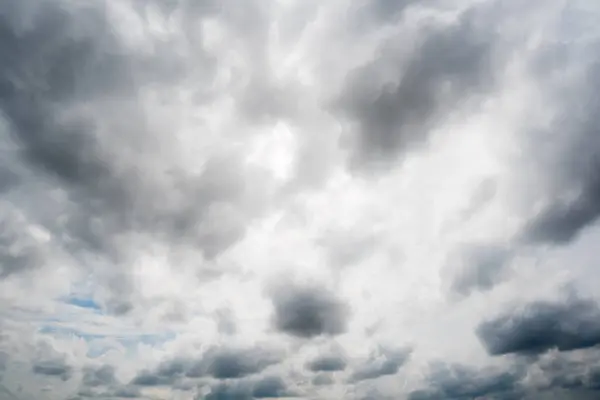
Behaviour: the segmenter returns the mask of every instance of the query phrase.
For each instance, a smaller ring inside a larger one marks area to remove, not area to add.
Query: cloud
[[[336,336],[345,332],[349,315],[349,309],[343,302],[325,288],[314,286],[304,286],[292,284],[287,284],[277,288],[272,297],[274,309],[274,326],[283,333],[300,338],[311,338],[322,335]]]
[[[295,397],[293,393],[287,389],[286,385],[280,377],[272,376],[267,376],[259,379],[238,381],[220,382],[210,387],[210,393],[203,397],[210,400],[225,399],[247,400],[266,398]]]
[[[82,385],[89,387],[93,387],[106,385],[110,385],[116,382],[115,374],[115,370],[113,366],[109,365],[104,365],[98,368],[90,367],[85,368],[83,371]]]
[[[338,371],[342,371],[346,369],[347,364],[347,360],[342,355],[332,354],[330,355],[324,354],[318,356],[310,361],[306,364],[306,368],[313,372],[319,372],[323,371],[327,372]]]
[[[286,385],[283,380],[279,377],[266,377],[256,382],[254,386],[252,393],[253,397],[258,398],[269,398],[290,397]]]
[[[600,283],[595,262],[599,212],[596,120],[600,8],[591,2],[552,0],[435,0],[281,1],[237,0],[121,1],[20,0],[0,8],[0,396],[30,400],[145,398],[253,399],[258,398],[362,399],[435,398],[594,398],[598,390],[598,305],[587,297]],[[567,284],[576,295],[565,299],[560,293]],[[448,299],[448,289],[461,300]]]
[[[587,354],[575,354],[578,352],[552,352],[543,356],[529,367],[532,375],[531,384],[538,392],[560,392],[571,393],[575,396],[585,391],[596,392],[600,391],[600,362],[597,349],[590,351],[586,351]]]
[[[455,107],[470,100],[494,84],[494,74],[492,60],[492,51],[489,34],[478,27],[478,13],[474,11],[460,16],[457,21],[446,26],[426,29],[416,38],[415,51],[410,57],[403,57],[402,51],[395,48],[395,40],[382,44],[381,56],[352,72],[346,86],[340,96],[339,107],[357,126],[353,158],[355,163],[367,165],[400,157],[415,146],[427,141],[429,134],[439,123],[451,105]],[[384,3],[380,2],[375,8],[385,9]]]
[[[72,374],[72,367],[66,364],[65,360],[42,360],[35,363],[32,369],[35,374],[48,376],[51,377],[58,377],[64,380],[69,380]]]
[[[398,349],[390,349],[380,348],[377,352],[372,353],[368,360],[354,370],[350,377],[350,382],[357,382],[375,379],[384,376],[395,375],[406,362],[408,361],[412,351],[408,348]]]
[[[215,379],[236,379],[258,374],[281,361],[281,356],[272,350],[257,346],[244,348],[225,346],[208,348],[198,359],[188,358],[176,358],[162,362],[153,370],[142,370],[130,383],[140,386],[168,386],[180,383],[186,378],[196,378],[211,377]]]
[[[143,396],[137,386],[124,384],[117,378],[115,368],[111,365],[106,365],[85,366],[82,370],[83,374],[77,395],[81,398],[109,398],[113,397],[122,398],[137,398]]]
[[[456,266],[458,270],[453,277],[451,285],[453,291],[462,294],[468,294],[474,290],[485,290],[493,287],[504,278],[504,273],[509,262],[514,255],[513,251],[509,246],[505,246],[498,244],[475,244],[465,246],[456,256],[451,262]]]
[[[600,314],[600,310],[594,301],[571,298],[564,302],[557,302],[537,301],[483,322],[477,327],[477,332],[486,348],[491,355],[513,354],[538,354],[554,348],[563,351],[588,348],[592,347],[600,343],[600,326],[597,321]]]
[[[556,173],[545,179],[550,179],[550,187],[544,207],[532,216],[523,233],[522,240],[529,243],[546,243],[556,245],[566,244],[572,241],[586,228],[594,224],[600,214],[598,203],[600,192],[599,168],[597,158],[600,143],[597,139],[597,116],[594,111],[598,105],[598,100],[586,82],[597,80],[600,72],[594,58],[595,52],[591,59],[582,61],[581,72],[577,79],[567,85],[557,85],[557,95],[562,99],[557,106],[562,108],[555,113],[552,131],[543,130],[536,133],[538,137],[552,137],[558,131],[564,131],[567,142],[563,142],[558,146],[550,146],[536,158],[541,168],[548,168]],[[558,53],[564,50],[558,45],[547,52]],[[582,108],[577,108],[577,103],[586,105]]]
[[[331,375],[330,373],[319,373],[312,378],[311,383],[315,386],[324,386],[333,384],[335,381]]]
[[[207,373],[217,379],[238,378],[258,373],[262,371],[269,366],[275,364],[280,360],[278,355],[270,351],[256,347],[258,348],[242,349],[214,348],[207,351],[202,362],[203,366]]]
[[[411,392],[409,396],[410,400],[457,399],[474,399],[478,398],[501,399],[516,399],[523,398],[524,392],[519,381],[524,377],[517,372],[510,372],[485,369],[478,370],[460,365],[435,364],[427,377],[428,388]]]

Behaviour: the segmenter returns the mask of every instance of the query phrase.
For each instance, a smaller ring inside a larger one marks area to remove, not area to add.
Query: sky
[[[600,3],[582,0],[0,0],[0,400],[82,400],[86,399],[209,400],[292,399],[307,400],[434,400],[597,399],[600,395],[600,282],[596,244],[600,239],[600,98],[596,92],[600,76]]]

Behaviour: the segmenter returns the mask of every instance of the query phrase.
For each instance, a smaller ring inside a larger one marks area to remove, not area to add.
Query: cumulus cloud
[[[600,367],[596,256],[599,208],[597,109],[600,7],[582,0],[456,0],[258,1],[20,0],[0,5],[0,395],[10,399],[165,398],[240,399],[293,397],[314,399],[597,398]]]

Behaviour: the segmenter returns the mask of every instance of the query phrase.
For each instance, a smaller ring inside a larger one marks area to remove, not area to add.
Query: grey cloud
[[[54,360],[43,360],[35,362],[32,368],[32,370],[35,374],[48,376],[53,377],[58,377],[65,381],[70,379],[74,368],[67,364],[65,360],[56,359]]]
[[[141,386],[168,386],[173,385],[184,376],[187,371],[191,368],[192,363],[188,360],[174,359],[159,365],[155,371],[145,370],[139,373],[131,382],[131,384]]]
[[[284,381],[279,377],[272,377],[266,377],[256,382],[253,387],[252,394],[254,398],[270,398],[289,397],[289,393],[286,385]]]
[[[88,387],[93,387],[113,384],[116,382],[115,373],[114,367],[108,365],[104,365],[98,368],[92,367],[87,367],[83,369],[83,373],[82,384]]]
[[[334,336],[346,332],[349,313],[348,306],[326,289],[315,286],[287,284],[281,286],[275,290],[272,296],[272,300],[274,307],[274,314],[273,318],[274,326],[280,331],[289,335],[301,338],[311,338],[323,335]]]
[[[379,348],[377,352],[374,352],[368,360],[360,366],[354,370],[349,378],[350,382],[357,382],[375,379],[382,376],[395,375],[400,369],[409,359],[413,349],[406,348],[400,349],[393,349]]]
[[[261,398],[295,397],[294,393],[288,389],[286,384],[280,377],[272,376],[268,376],[258,379],[248,380],[222,381],[212,386],[211,391],[208,395],[201,398],[209,400],[249,400]]]
[[[43,244],[38,240],[34,236],[28,228],[29,222],[21,215],[16,211],[4,204],[4,209],[0,215],[0,278],[5,278],[15,273],[32,270],[42,264],[47,254],[47,250]]]
[[[84,398],[101,399],[128,398],[139,398],[143,396],[138,387],[133,386],[121,385],[112,388],[100,390],[96,390],[84,389],[80,390],[77,394],[77,398],[86,399]]]
[[[238,378],[258,373],[262,371],[269,366],[277,363],[281,360],[278,355],[272,352],[257,347],[248,349],[216,348],[210,350],[204,355],[203,364],[207,373],[215,378],[221,379],[232,378]]]
[[[591,391],[600,392],[600,355],[598,349],[590,350],[586,349],[584,355],[579,354],[555,352],[547,355],[536,361],[531,367],[541,373],[536,380],[532,382],[532,386],[539,392],[550,392],[563,391],[577,393],[577,391]]]
[[[138,388],[130,386],[121,386],[113,391],[112,393],[112,397],[123,398],[137,398],[141,396],[141,393]]]
[[[217,328],[219,333],[227,335],[234,335],[237,331],[237,326],[235,321],[235,317],[232,312],[228,309],[222,309],[217,312]]]
[[[238,379],[261,373],[267,368],[281,361],[281,356],[276,352],[261,347],[237,348],[224,346],[210,348],[197,359],[185,358],[177,358],[163,362],[155,369],[141,371],[130,383],[140,386],[167,386],[176,385],[186,378],[192,378],[211,377],[217,379]]]
[[[515,354],[538,354],[554,348],[562,351],[589,348],[600,344],[600,309],[594,301],[571,298],[565,302],[554,302],[538,301],[483,322],[477,327],[477,333],[490,355]]]
[[[578,237],[579,233],[596,221],[600,215],[600,166],[598,162],[600,143],[598,132],[598,110],[600,101],[590,82],[598,82],[600,78],[600,70],[598,62],[600,54],[599,42],[595,40],[592,44],[577,44],[577,46],[585,46],[587,58],[564,57],[567,51],[572,51],[572,46],[562,43],[551,43],[543,48],[538,59],[540,80],[548,88],[548,95],[556,99],[557,104],[554,117],[548,128],[533,130],[531,148],[538,148],[531,162],[539,174],[538,180],[549,182],[549,190],[545,193],[548,204],[543,210],[532,217],[521,236],[522,241],[531,244],[551,244],[556,245],[567,244]],[[570,69],[576,61],[580,73],[567,81],[553,79],[552,76]],[[556,144],[542,147],[536,144],[543,140]]]
[[[503,274],[507,265],[511,260],[514,255],[514,250],[507,245],[497,244],[473,244],[463,246],[455,258],[451,261],[458,270],[458,273],[453,277],[451,285],[453,291],[465,295],[469,294],[474,290],[487,290],[494,286],[504,278]]]
[[[497,400],[513,400],[522,399],[524,392],[519,383],[523,377],[522,372],[518,371],[511,372],[469,368],[461,365],[436,364],[427,377],[428,388],[411,392],[408,396],[409,400],[459,400],[476,399],[481,398]]]
[[[306,368],[314,372],[325,371],[329,372],[334,371],[344,371],[347,365],[347,361],[344,356],[336,354],[330,354],[328,355],[321,355],[308,362],[306,365]]]
[[[128,237],[141,234],[152,240],[198,249],[208,261],[214,259],[244,236],[247,222],[261,211],[261,185],[247,183],[256,176],[231,151],[213,152],[205,157],[204,169],[193,173],[171,165],[162,165],[170,171],[163,173],[152,170],[158,157],[168,153],[160,141],[167,134],[156,130],[142,104],[140,90],[146,84],[171,84],[174,75],[183,71],[162,64],[176,54],[160,53],[169,50],[157,43],[154,55],[138,54],[125,45],[112,25],[108,12],[96,3],[75,8],[70,2],[55,0],[40,2],[24,0],[17,6],[0,9],[0,118],[8,130],[8,136],[0,139],[15,144],[15,164],[27,172],[27,181],[16,179],[12,173],[2,173],[1,186],[11,189],[9,201],[32,222],[43,226],[50,234],[54,245],[85,268],[89,266],[89,256],[106,261],[119,266],[96,271],[101,285],[109,291],[103,305],[108,313],[122,315],[135,309],[137,293],[126,265],[135,249],[127,244]],[[46,264],[49,256],[41,246],[20,247],[20,231],[0,221],[0,278]],[[211,74],[207,70],[203,78],[210,87]],[[204,71],[204,64],[200,63],[194,69]],[[197,10],[196,17],[208,11]]]
[[[324,386],[333,384],[335,381],[331,375],[331,373],[319,373],[313,377],[311,381],[312,385],[317,386]]]
[[[112,398],[137,398],[141,396],[139,388],[134,385],[126,385],[119,381],[115,375],[115,368],[110,365],[103,365],[99,366],[87,366],[82,369],[83,375],[77,395],[81,398],[97,398],[101,399]]]
[[[5,372],[10,358],[8,354],[9,353],[3,352],[5,351],[0,351],[0,383],[2,379]]]
[[[403,65],[392,46],[380,49],[382,56],[352,73],[340,98],[338,106],[357,126],[353,163],[360,165],[373,165],[395,159],[414,146],[423,142],[450,105],[455,106],[494,84],[491,57],[492,51],[488,32],[482,32],[477,25],[478,13],[474,11],[464,14],[456,25],[425,32],[423,41],[410,59]]]

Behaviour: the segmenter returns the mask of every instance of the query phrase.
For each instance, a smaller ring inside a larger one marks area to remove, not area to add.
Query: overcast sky
[[[600,3],[583,0],[0,0],[0,400],[148,399],[199,400],[303,399],[307,400],[596,399],[600,396],[600,276],[597,245],[600,241]]]

